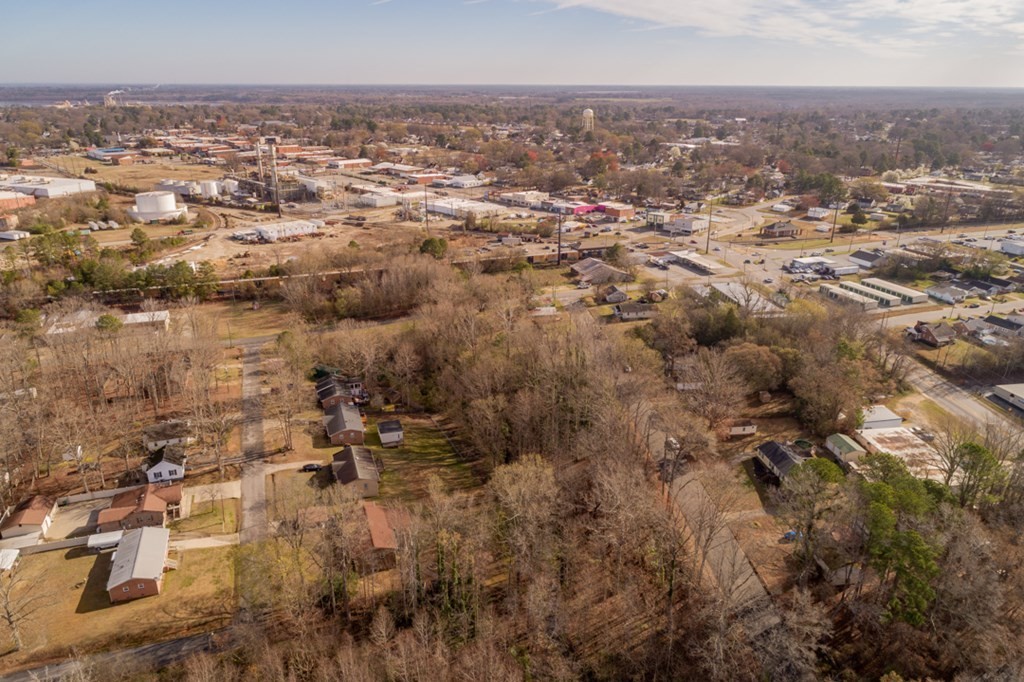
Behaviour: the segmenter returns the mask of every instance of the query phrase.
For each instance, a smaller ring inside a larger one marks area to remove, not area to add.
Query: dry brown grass
[[[139,645],[147,642],[199,633],[223,626],[232,616],[236,607],[232,548],[191,550],[178,555],[179,569],[166,573],[162,595],[115,605],[111,605],[104,586],[109,576],[111,553],[94,554],[78,549],[45,553],[24,557],[22,561],[31,589],[46,591],[53,598],[29,625],[25,631],[26,649],[0,659],[0,669],[7,670],[27,663],[55,660],[72,655]]]

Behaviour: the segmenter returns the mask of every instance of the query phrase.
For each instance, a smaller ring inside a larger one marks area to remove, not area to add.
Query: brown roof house
[[[46,533],[50,526],[56,506],[55,501],[40,495],[36,495],[19,503],[10,515],[6,517],[0,525],[0,538],[4,539],[38,533],[41,537],[45,537]]]
[[[918,321],[913,328],[913,338],[934,347],[939,347],[951,344],[956,340],[957,334],[956,330],[948,324],[944,322],[930,323]]]
[[[788,220],[784,221],[779,221],[762,227],[760,231],[760,236],[770,238],[796,237],[800,232],[800,228],[794,225]]]
[[[349,445],[341,451],[335,454],[331,466],[332,474],[335,480],[343,485],[350,486],[362,497],[376,497],[379,493],[379,472],[371,450],[365,447]]]
[[[163,528],[145,527],[125,532],[112,558],[111,572],[106,587],[111,602],[116,603],[160,594],[162,589],[163,575],[168,565],[167,558],[169,542],[169,531]]]
[[[178,514],[182,497],[182,486],[178,484],[170,486],[160,487],[151,484],[123,492],[113,497],[109,508],[100,511],[97,518],[97,532],[101,533],[145,527],[163,527],[168,517],[175,518]]]
[[[362,445],[365,441],[365,431],[361,416],[358,408],[344,403],[339,403],[326,410],[322,419],[327,437],[332,445]]]

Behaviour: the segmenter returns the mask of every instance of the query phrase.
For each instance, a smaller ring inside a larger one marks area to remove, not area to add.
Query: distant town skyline
[[[1024,4],[1016,0],[864,0],[853,5],[832,0],[695,0],[429,0],[293,0],[289,3],[180,0],[172,6],[114,0],[39,0],[4,7],[5,38],[0,53],[9,67],[0,79],[6,83],[384,84],[564,84],[996,87],[1024,87]]]

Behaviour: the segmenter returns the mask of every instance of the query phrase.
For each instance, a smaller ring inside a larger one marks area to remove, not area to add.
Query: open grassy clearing
[[[395,499],[407,502],[423,499],[427,496],[427,477],[432,474],[437,475],[450,491],[471,489],[482,484],[470,465],[459,458],[441,431],[436,428],[429,418],[420,416],[396,415],[402,423],[405,441],[401,448],[381,449],[375,426],[377,420],[391,418],[387,416],[370,418],[367,432],[367,445],[372,447],[384,466],[381,481],[381,500]]]
[[[220,179],[224,174],[224,168],[199,164],[190,164],[154,158],[152,163],[142,162],[124,166],[107,165],[94,160],[78,156],[58,156],[50,159],[52,163],[80,174],[88,167],[97,172],[86,177],[99,183],[108,182],[137,188],[141,191],[151,191],[159,181],[166,178],[170,179],[193,180]]]
[[[238,341],[250,338],[268,336],[277,334],[288,328],[291,318],[283,303],[271,302],[263,302],[256,311],[250,301],[223,301],[203,304],[203,312],[210,318],[216,321],[217,336],[223,341]]]
[[[184,533],[193,533],[214,534],[233,533],[238,531],[239,505],[239,499],[223,499],[215,501],[203,500],[197,500],[193,503],[190,516],[186,519],[175,521],[169,524],[172,531]]]
[[[230,620],[236,607],[232,548],[191,550],[177,555],[178,569],[165,573],[162,595],[115,605],[111,604],[105,588],[110,571],[111,553],[94,554],[77,548],[68,552],[57,551],[24,557],[22,569],[29,578],[30,589],[45,589],[51,598],[25,629],[26,650],[0,658],[0,669],[33,661],[48,661],[72,655],[125,647],[207,631],[221,626]]]

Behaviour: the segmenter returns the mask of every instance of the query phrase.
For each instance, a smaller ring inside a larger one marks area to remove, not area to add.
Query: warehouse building
[[[95,191],[97,187],[93,181],[88,180],[21,175],[10,175],[0,174],[0,191],[10,191],[39,198],[54,198]]]

